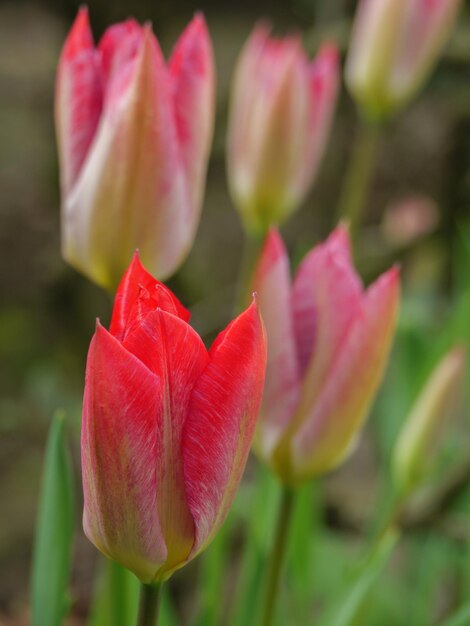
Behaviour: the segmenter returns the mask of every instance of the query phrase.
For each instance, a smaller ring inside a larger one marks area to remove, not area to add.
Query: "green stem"
[[[142,584],[141,588],[140,605],[137,626],[157,626],[160,601],[161,584],[149,585]]]
[[[294,491],[284,486],[283,487],[274,540],[268,566],[267,575],[266,593],[264,601],[261,626],[271,626],[273,620],[276,598],[277,600],[281,571],[286,549],[289,525],[292,516],[294,497]]]
[[[369,187],[373,172],[381,130],[381,124],[361,121],[358,127],[357,134],[340,196],[338,212],[340,218],[349,221],[350,229],[353,235],[361,223]]]
[[[254,270],[266,237],[266,232],[254,232],[245,231],[245,238],[243,255],[240,268],[237,287],[236,302],[236,314],[244,309],[250,301],[251,295],[251,284]]]

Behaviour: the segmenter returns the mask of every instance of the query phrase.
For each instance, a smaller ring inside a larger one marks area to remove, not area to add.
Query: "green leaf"
[[[130,571],[113,561],[103,558],[99,579],[89,622],[89,626],[127,626],[136,622],[138,609],[140,584],[138,580]]]
[[[72,467],[65,436],[65,420],[63,412],[58,412],[53,417],[48,436],[37,522],[35,544],[32,567],[32,626],[60,626],[69,607],[68,589],[71,561],[71,554],[74,526],[74,497]]]
[[[229,517],[220,530],[212,543],[202,557],[200,583],[201,610],[195,624],[203,626],[215,626],[221,622],[221,617],[224,608],[225,576],[228,567],[230,567],[230,544],[232,533],[234,516],[229,514]],[[162,623],[166,626],[165,622]]]
[[[467,603],[451,616],[447,620],[440,625],[442,626],[468,626],[470,623],[470,603]]]
[[[258,464],[255,488],[250,501],[250,516],[247,523],[243,553],[239,569],[237,573],[238,579],[234,596],[234,604],[231,618],[228,622],[233,626],[244,626],[248,624],[256,623],[264,579],[266,559],[273,535],[280,493],[280,487],[268,470]]]
[[[343,598],[338,599],[339,610],[334,609],[326,618],[325,623],[328,626],[358,626],[367,622],[362,619],[362,613],[372,590],[387,562],[398,539],[398,532],[394,530],[390,530],[384,535],[375,552],[367,563],[358,577],[346,591]]]
[[[92,608],[88,622],[88,626],[133,626],[137,621],[140,593],[140,583],[133,573],[112,560],[104,558],[102,560]],[[174,626],[178,623],[168,590],[168,582],[163,586],[161,599],[159,623],[163,626]]]

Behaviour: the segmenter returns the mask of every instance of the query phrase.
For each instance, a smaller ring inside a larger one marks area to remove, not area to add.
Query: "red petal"
[[[69,192],[76,180],[87,155],[98,125],[102,108],[102,97],[101,72],[98,54],[94,46],[86,8],[81,8],[65,43],[61,54],[57,73],[55,107],[55,113],[61,171],[63,193]]]
[[[208,353],[201,339],[188,324],[177,317],[158,309],[148,314],[137,328],[126,336],[123,346],[149,368],[161,382],[162,419],[158,426],[162,446],[160,455],[156,460],[155,468],[157,479],[157,504],[163,533],[168,550],[168,560],[165,566],[165,571],[170,571],[185,562],[193,545],[194,537],[194,526],[186,499],[183,475],[183,460],[181,456],[182,434],[183,425],[187,417],[191,394],[196,382],[209,361]]]
[[[182,158],[188,179],[194,210],[198,213],[201,206],[208,152],[212,141],[215,107],[215,73],[212,47],[204,18],[201,13],[196,15],[182,34],[176,44],[168,66],[170,80],[172,84],[176,127]]]
[[[183,450],[184,476],[188,503],[196,525],[196,539],[191,556],[198,553],[212,538],[225,518],[242,475],[248,454],[258,413],[264,380],[266,357],[266,344],[263,326],[256,307],[253,303],[248,309],[232,322],[216,341],[210,352],[210,362],[198,381],[192,395],[189,414],[183,429]]]
[[[110,328],[111,334],[122,341],[128,328],[134,320],[139,320],[142,316],[142,306],[144,303],[146,313],[150,310],[159,308],[176,315],[185,321],[189,321],[190,313],[167,287],[153,277],[141,264],[138,253],[135,253],[130,265],[123,277],[116,293]],[[146,290],[146,294],[142,294],[142,289]]]
[[[161,564],[165,562],[167,553],[157,509],[157,476],[155,470],[157,459],[162,457],[162,445],[158,437],[158,426],[162,419],[162,382],[99,325],[89,350],[84,398],[82,432],[82,464],[84,495],[84,528],[89,539],[103,552],[130,569],[143,581],[150,582]]]

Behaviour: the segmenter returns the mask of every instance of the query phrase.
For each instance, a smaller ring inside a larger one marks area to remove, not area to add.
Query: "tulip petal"
[[[232,322],[219,336],[209,352],[210,361],[197,383],[192,394],[189,413],[183,431],[183,450],[184,476],[188,501],[195,522],[196,538],[191,557],[200,552],[216,533],[226,516],[244,469],[261,400],[266,359],[266,343],[263,324],[254,303],[249,308]]]
[[[462,2],[458,0],[415,0],[414,2],[406,3],[402,9],[403,13],[390,76],[390,91],[398,101],[406,98],[409,92],[413,92],[425,78],[446,40],[453,25]]]
[[[103,79],[105,84],[105,88],[109,88],[113,81],[115,83],[119,74],[124,74],[128,76],[131,73],[133,64],[137,58],[144,34],[143,29],[134,19],[129,19],[125,21],[114,25],[106,30],[98,45],[98,49],[101,55],[101,60]]]
[[[316,174],[327,144],[334,116],[340,78],[338,51],[335,45],[328,43],[323,45],[315,58],[309,67],[310,96],[311,100],[310,109],[310,118],[306,134],[308,142],[302,162],[302,167],[298,167],[298,175],[295,183],[296,195],[300,197],[306,193],[311,183],[312,179]]]
[[[315,247],[305,258],[299,267],[293,284],[292,293],[294,324],[300,371],[300,375],[307,377],[305,385],[308,389],[311,398],[315,395],[324,378],[325,371],[343,338],[345,332],[360,303],[362,288],[360,280],[351,263],[351,253],[349,235],[346,227],[340,225],[324,243]]]
[[[215,75],[213,53],[209,36],[203,14],[196,14],[177,42],[168,65],[169,77],[172,87],[177,134],[183,163],[186,173],[192,198],[192,213],[191,219],[194,230],[201,207],[208,156],[212,140],[214,119],[215,99]]]
[[[64,45],[59,62],[56,87],[55,119],[59,150],[62,194],[69,193],[77,178],[93,141],[99,121],[102,108],[102,83],[99,56],[94,46],[86,8],[81,8]]]
[[[139,297],[143,288],[148,293],[153,309],[159,308],[176,315],[188,323],[191,314],[180,302],[172,292],[156,279],[143,267],[137,251],[123,277],[116,293],[110,327],[111,334],[122,341],[126,331],[133,321],[142,317],[138,312]]]
[[[297,404],[299,396],[299,368],[297,360],[290,292],[289,259],[282,240],[278,232],[272,229],[269,233],[261,255],[253,285],[258,295],[258,301],[269,339],[268,348],[266,380],[263,394],[262,417],[258,425],[258,430],[255,439],[255,447],[261,456],[269,456],[288,423]]]
[[[143,581],[150,583],[159,564],[163,564],[168,555],[157,510],[157,480],[154,461],[161,455],[161,445],[158,440],[158,424],[162,421],[161,381],[102,327],[99,324],[89,350],[84,398],[82,432],[82,465],[84,492],[84,527],[86,535],[104,554],[118,561],[136,574]]]
[[[168,560],[158,576],[167,575],[185,562],[193,546],[194,538],[194,523],[186,501],[185,484],[181,454],[183,424],[187,417],[191,394],[198,379],[209,361],[208,353],[198,334],[185,322],[165,311],[157,310],[147,314],[138,326],[127,334],[123,346],[149,368],[161,380],[160,401],[162,405],[161,420],[157,425],[161,449],[154,462],[157,488],[157,504],[162,531],[168,550]]]
[[[300,480],[317,475],[333,468],[344,459],[357,432],[367,415],[371,403],[383,376],[395,325],[399,296],[399,278],[397,269],[393,268],[377,280],[367,291],[346,335],[338,346],[323,386],[309,413],[303,416],[302,424],[292,439],[292,460],[295,479]]]

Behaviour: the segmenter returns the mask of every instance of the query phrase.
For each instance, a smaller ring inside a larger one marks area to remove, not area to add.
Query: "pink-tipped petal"
[[[415,0],[404,7],[390,78],[390,91],[395,94],[395,98],[400,100],[404,97],[425,79],[443,46],[455,21],[459,9],[462,4],[462,0]]]
[[[336,104],[340,82],[340,73],[339,54],[336,45],[329,43],[325,43],[310,66],[310,78],[311,110],[309,130],[307,131],[310,141],[305,157],[304,166],[304,179],[299,181],[302,189],[309,186],[311,179],[315,176],[324,153],[330,133],[336,108]]]
[[[95,50],[86,8],[81,8],[63,47],[59,62],[56,85],[55,116],[61,171],[61,183],[63,195],[70,192],[78,176],[94,138],[102,110],[102,80],[99,56]]]
[[[152,309],[158,308],[176,315],[186,322],[190,320],[190,313],[181,303],[172,292],[156,279],[143,267],[137,252],[135,252],[131,262],[123,277],[116,293],[110,327],[110,333],[122,341],[127,327],[131,325],[133,319],[140,318],[137,307],[143,290],[145,290],[147,296],[150,300]]]
[[[106,88],[109,88],[112,82],[118,80],[117,74],[129,74],[133,64],[137,58],[144,34],[143,29],[134,19],[129,19],[125,21],[114,25],[106,30],[98,45],[98,49],[101,55],[101,61],[103,78]]]
[[[293,481],[300,480],[328,471],[341,462],[347,453],[356,434],[365,419],[384,372],[394,331],[399,299],[399,278],[397,269],[393,268],[377,280],[367,291],[346,336],[336,348],[336,352],[321,390],[292,440]]]
[[[305,376],[304,388],[308,398],[304,398],[304,402],[310,403],[323,383],[332,357],[343,339],[349,323],[358,309],[362,293],[361,282],[351,263],[351,252],[348,232],[346,226],[339,226],[330,236],[326,242],[315,247],[305,258],[299,267],[293,284],[292,297],[295,336],[301,376]]]
[[[151,582],[159,566],[166,561],[167,551],[157,510],[157,479],[154,460],[162,453],[158,438],[158,424],[162,419],[161,395],[162,391],[161,381],[102,327],[99,324],[88,355],[83,411],[82,434],[82,467],[84,491],[84,527],[86,535],[104,554],[118,561],[136,574],[142,581]]]
[[[268,350],[266,380],[263,394],[262,419],[259,423],[255,441],[255,446],[260,455],[268,457],[288,423],[298,401],[300,384],[300,374],[297,360],[290,292],[290,273],[288,256],[282,240],[278,232],[272,229],[269,233],[262,251],[254,279],[253,288],[258,293],[258,300],[268,339]]]
[[[170,82],[172,91],[177,134],[183,164],[185,168],[194,213],[191,218],[194,229],[201,208],[208,156],[212,141],[215,106],[215,71],[212,47],[203,14],[196,14],[177,42],[168,65]]]
[[[183,431],[183,450],[184,475],[188,502],[196,525],[196,539],[191,556],[200,552],[216,533],[226,516],[245,467],[261,399],[266,359],[266,343],[263,325],[256,306],[252,304],[249,308],[231,323],[215,342],[209,354],[210,361],[197,383],[192,394],[189,413]]]
[[[157,506],[163,534],[168,550],[168,560],[165,564],[165,571],[168,575],[186,561],[194,543],[194,523],[187,503],[181,451],[184,441],[182,437],[183,426],[188,414],[189,405],[192,392],[209,359],[207,351],[202,341],[195,331],[185,322],[161,309],[148,314],[137,328],[129,333],[123,343],[124,348],[133,354],[153,372],[161,382],[160,402],[162,403],[162,419],[157,425],[161,451],[157,456],[152,471],[156,474],[157,494]]]

